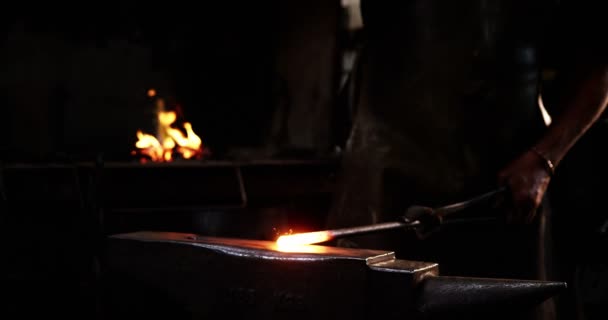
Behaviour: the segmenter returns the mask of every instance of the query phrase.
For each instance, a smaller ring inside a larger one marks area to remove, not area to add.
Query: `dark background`
[[[270,239],[290,229],[310,230],[319,228],[330,202],[336,158],[335,148],[344,142],[333,131],[345,115],[335,108],[336,89],[340,74],[341,13],[339,3],[322,0],[300,2],[274,1],[217,1],[193,3],[158,3],[110,2],[26,4],[0,10],[0,238],[3,255],[2,288],[5,298],[0,301],[0,317],[10,319],[37,316],[88,319],[100,316],[99,292],[100,258],[105,235],[145,229],[190,232],[218,236]],[[138,128],[152,134],[156,110],[146,92],[153,87],[171,108],[179,107],[212,154],[202,161],[142,166],[131,156]]]
[[[272,238],[275,227],[281,229],[298,225],[305,229],[319,229],[330,204],[339,153],[335,151],[344,145],[349,126],[349,99],[337,92],[350,63],[345,59],[353,48],[352,34],[342,29],[344,14],[337,3],[325,0],[293,1],[221,1],[186,4],[170,3],[148,4],[96,2],[66,4],[26,4],[0,10],[0,202],[5,283],[2,287],[8,297],[1,302],[0,309],[17,318],[42,312],[48,316],[91,318],[97,314],[98,241],[104,234],[142,229],[152,229],[259,238]],[[551,196],[561,221],[556,232],[563,256],[555,263],[568,263],[579,273],[582,296],[591,311],[601,309],[607,298],[606,232],[605,228],[606,156],[602,156],[608,131],[604,121],[599,122],[563,162],[553,184]],[[153,88],[174,107],[178,104],[212,153],[210,161],[228,161],[220,166],[201,163],[201,168],[171,166],[124,172],[123,164],[138,165],[131,156],[138,128],[151,132],[155,114],[146,90]],[[235,168],[241,169],[249,195],[248,204],[242,207]],[[190,194],[188,209],[176,207],[184,194]],[[217,196],[214,200],[195,198],[205,190]],[[172,198],[163,204],[163,186],[171,189]]]
[[[169,107],[180,106],[186,118],[218,158],[226,158],[235,149],[259,150],[253,157],[270,157],[291,151],[304,152],[310,158],[332,150],[331,117],[339,54],[337,48],[339,13],[337,3],[300,4],[277,1],[252,2],[248,1],[216,1],[197,5],[144,5],[131,2],[36,6],[3,10],[0,28],[0,96],[2,100],[3,119],[1,147],[4,155],[13,158],[41,157],[60,152],[86,158],[101,151],[118,159],[128,154],[133,147],[136,129],[150,127],[155,113],[145,92],[150,88],[156,89],[159,96],[169,101]]]

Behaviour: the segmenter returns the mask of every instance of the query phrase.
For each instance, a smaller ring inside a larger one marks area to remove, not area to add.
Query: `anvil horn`
[[[421,285],[421,290],[418,301],[417,307],[419,311],[426,314],[451,313],[470,310],[475,310],[480,312],[489,311],[493,313],[504,311],[508,312],[515,309],[519,310],[533,307],[543,302],[566,288],[566,283],[560,282],[538,281],[503,279],[435,276],[426,278]]]

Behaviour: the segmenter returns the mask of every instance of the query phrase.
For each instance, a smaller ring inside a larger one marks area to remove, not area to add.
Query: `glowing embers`
[[[149,97],[154,99],[156,110],[156,135],[145,133],[139,129],[136,134],[138,139],[135,144],[136,150],[132,151],[132,155],[139,157],[141,162],[170,162],[176,159],[202,159],[208,152],[204,146],[201,139],[194,131],[191,122],[182,122],[181,128],[177,126],[178,117],[176,111],[166,111],[164,99],[156,97],[156,90],[150,89],[147,93]]]

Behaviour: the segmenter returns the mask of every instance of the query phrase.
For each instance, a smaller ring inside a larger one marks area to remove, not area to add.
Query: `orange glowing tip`
[[[304,233],[284,235],[279,237],[276,242],[278,249],[282,251],[289,251],[295,248],[318,243],[325,242],[329,240],[352,235],[360,235],[388,230],[410,228],[416,227],[421,224],[419,220],[407,222],[403,221],[389,222],[346,228],[320,231]]]
[[[298,234],[284,235],[279,237],[276,241],[278,247],[292,247],[312,244],[324,242],[332,239],[333,237],[331,231],[318,231],[316,232],[302,233]]]

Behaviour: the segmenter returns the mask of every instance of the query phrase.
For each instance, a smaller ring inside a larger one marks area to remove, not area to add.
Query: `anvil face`
[[[147,315],[159,316],[163,314],[176,320],[181,313],[185,318],[236,317],[307,319],[351,319],[383,316],[396,317],[412,315],[414,307],[414,289],[425,277],[438,275],[438,266],[434,263],[396,260],[393,252],[317,246],[309,246],[298,248],[297,252],[281,252],[274,242],[250,240],[202,237],[193,234],[140,232],[110,237],[106,259],[111,302],[124,317],[127,309],[135,310],[132,305],[143,304]],[[153,303],[162,297],[164,303]],[[143,314],[132,314],[139,317]]]

